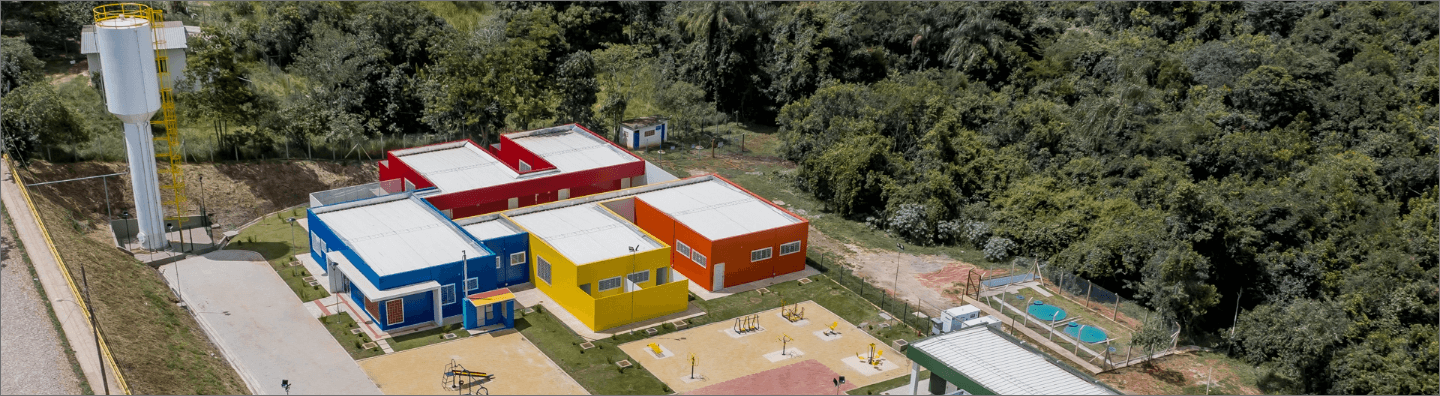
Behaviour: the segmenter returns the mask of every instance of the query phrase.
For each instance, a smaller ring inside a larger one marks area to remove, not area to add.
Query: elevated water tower
[[[171,198],[165,202],[174,204],[175,219],[179,219],[184,198],[177,147],[173,97],[169,87],[162,86],[160,75],[168,73],[163,57],[157,64],[156,45],[163,45],[163,39],[151,29],[161,20],[160,12],[142,4],[123,3],[100,6],[94,9],[96,46],[100,54],[108,110],[124,123],[124,132],[138,227],[138,240],[144,249],[161,250],[168,246],[161,188],[171,189]],[[155,122],[166,127],[167,135],[157,138],[151,131],[152,118],[158,110],[163,112],[161,119]],[[162,142],[161,158],[167,160],[163,168],[157,170],[156,140]],[[159,172],[169,175],[162,186]]]

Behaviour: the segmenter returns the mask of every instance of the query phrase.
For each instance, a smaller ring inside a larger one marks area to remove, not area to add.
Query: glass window
[[[768,247],[752,251],[751,256],[751,261],[753,262],[768,259],[772,257],[772,248]]]
[[[465,283],[465,289],[467,292],[479,289],[478,278],[468,278]]]
[[[689,246],[677,240],[675,243],[676,252],[685,257],[689,257],[691,253],[691,250]]]
[[[612,278],[605,279],[600,281],[598,285],[600,291],[602,292],[618,288],[622,286],[622,278],[617,276]]]
[[[510,255],[510,265],[520,265],[526,262],[526,252],[518,252]]]
[[[694,261],[702,267],[706,267],[707,264],[705,256],[701,254],[697,251],[692,251],[691,258]]]
[[[442,305],[447,305],[455,303],[456,297],[455,288],[455,284],[449,284],[442,286],[441,293]]]
[[[801,250],[801,241],[794,241],[789,243],[783,244],[780,247],[780,254],[782,256],[798,252]]]
[[[638,272],[628,275],[628,279],[633,283],[637,284],[642,283],[649,281],[650,275],[650,271],[648,270]]]

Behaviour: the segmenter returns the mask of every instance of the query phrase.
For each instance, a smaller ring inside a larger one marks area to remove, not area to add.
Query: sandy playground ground
[[[758,313],[762,330],[738,335],[733,331],[734,319],[624,344],[620,346],[634,361],[679,393],[687,393],[735,379],[782,368],[787,377],[814,377],[803,373],[794,373],[787,366],[814,361],[798,367],[812,367],[826,376],[842,374],[853,387],[862,387],[908,374],[909,361],[895,350],[812,301],[798,304],[804,310],[805,320],[792,323],[781,317],[780,307]],[[749,394],[785,394],[784,386],[768,381],[749,381],[753,386],[741,388],[726,387],[726,393]],[[872,342],[884,354],[879,366],[864,364],[856,357],[856,353],[867,354]],[[695,353],[697,360],[696,379],[690,379],[689,353]],[[658,357],[649,346],[653,342],[662,349],[663,357]],[[830,325],[836,322],[838,335],[825,335]],[[780,339],[785,334],[792,339],[785,347],[784,356]],[[825,390],[834,391],[827,378],[823,383]]]
[[[507,330],[494,333],[489,333],[366,359],[358,362],[383,393],[420,395],[447,394],[456,392],[442,387],[442,374],[452,359],[468,370],[493,374],[495,379],[483,384],[491,394],[528,394],[583,395],[589,393],[518,332]]]

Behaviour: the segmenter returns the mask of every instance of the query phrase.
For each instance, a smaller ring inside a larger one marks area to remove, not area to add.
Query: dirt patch
[[[973,272],[982,276],[989,276],[993,272],[943,255],[921,255],[869,249],[853,244],[844,244],[842,253],[857,275],[869,279],[870,283],[879,287],[898,291],[897,296],[903,300],[920,301],[927,314],[936,315],[938,311],[959,304],[960,300],[957,294],[951,292],[955,284],[963,281],[966,275]],[[897,264],[899,268],[898,280],[900,284],[896,288]],[[812,233],[812,245],[817,233]]]
[[[370,182],[377,179],[376,164],[368,162],[261,161],[241,163],[208,163],[183,165],[190,210],[198,214],[202,202],[223,228],[232,229],[266,213],[308,202],[308,193]],[[109,201],[109,211],[118,219],[124,211],[133,211],[129,175],[121,175],[107,180],[95,179],[32,187],[32,193],[42,195],[68,209],[73,222],[82,226],[90,236],[103,241],[107,240],[103,225],[107,215],[107,193]],[[26,184],[129,171],[128,164],[121,162],[104,162],[52,163],[36,160],[19,172]]]
[[[1177,394],[1203,392],[1208,381],[1212,393],[1257,395],[1262,393],[1253,382],[1253,376],[1248,377],[1236,371],[1250,368],[1241,363],[1212,354],[1181,353],[1154,360],[1154,366],[1138,365],[1100,374],[1095,377],[1106,384],[1131,394]]]

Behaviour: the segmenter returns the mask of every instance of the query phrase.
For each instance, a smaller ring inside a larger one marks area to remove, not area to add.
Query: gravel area
[[[6,224],[0,239],[0,253],[3,257],[3,267],[0,271],[0,350],[5,351],[0,356],[0,394],[80,394],[79,381],[61,347],[58,336],[25,261],[20,256],[15,244],[12,230]]]

